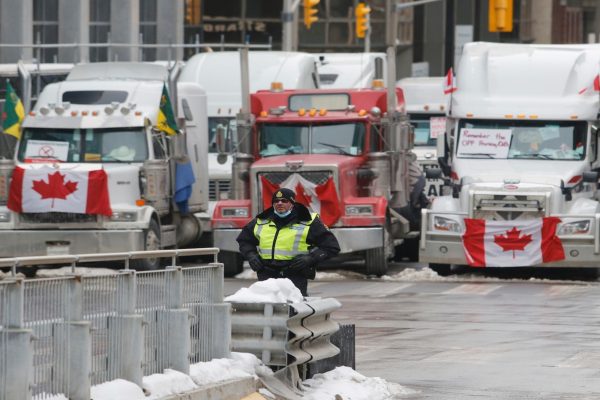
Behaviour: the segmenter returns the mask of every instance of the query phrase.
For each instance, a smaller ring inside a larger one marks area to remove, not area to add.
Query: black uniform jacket
[[[278,229],[291,224],[301,222],[307,222],[311,220],[311,215],[308,209],[302,204],[296,203],[293,208],[291,214],[284,218],[277,217],[272,206],[264,211],[246,225],[236,239],[239,244],[240,252],[246,260],[251,253],[257,253],[257,247],[259,243],[253,232],[257,219],[269,219],[275,222]],[[327,258],[337,255],[340,250],[338,241],[328,228],[327,228],[317,216],[310,226],[307,237],[307,243],[311,252],[317,249],[321,250],[327,254]],[[265,265],[277,269],[285,268],[291,261],[279,260],[264,260]]]

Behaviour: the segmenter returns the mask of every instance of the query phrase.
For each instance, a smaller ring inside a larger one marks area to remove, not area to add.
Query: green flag
[[[6,84],[6,96],[2,116],[2,128],[5,133],[13,136],[18,139],[20,139],[20,126],[25,114],[23,104],[7,79]]]
[[[167,90],[166,86],[167,85],[163,84],[163,88],[160,103],[157,125],[158,129],[168,134],[169,135],[173,135],[177,134],[178,130],[172,107]]]

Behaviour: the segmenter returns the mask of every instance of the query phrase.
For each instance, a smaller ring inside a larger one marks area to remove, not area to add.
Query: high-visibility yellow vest
[[[311,220],[300,222],[285,226],[278,231],[274,221],[267,219],[257,219],[253,232],[255,236],[259,241],[258,249],[258,253],[261,258],[267,260],[292,260],[295,256],[309,253],[308,246],[306,241],[311,224],[318,215],[317,213],[311,213]]]

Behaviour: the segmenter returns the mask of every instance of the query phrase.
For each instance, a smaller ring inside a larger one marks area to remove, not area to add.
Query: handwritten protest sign
[[[446,117],[431,117],[430,120],[430,137],[433,139],[439,138],[437,137],[445,132],[446,124]]]
[[[489,155],[494,158],[507,158],[511,140],[512,131],[509,129],[479,129],[463,128],[460,132],[457,154],[460,157],[467,157],[475,155]]]

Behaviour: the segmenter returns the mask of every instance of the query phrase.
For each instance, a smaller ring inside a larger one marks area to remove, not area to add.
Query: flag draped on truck
[[[23,105],[9,81],[7,79],[6,84],[6,96],[2,114],[2,128],[5,133],[14,136],[15,138],[20,139],[20,126],[25,114]]]
[[[470,266],[479,267],[512,267],[527,266],[563,260],[566,256],[560,239],[556,234],[556,229],[561,220],[555,217],[547,217],[539,219],[520,221],[491,221],[480,219],[465,219],[465,232],[462,238],[467,262]]]
[[[112,215],[110,204],[108,188],[108,180],[106,172],[102,169],[89,171],[59,170],[48,166],[33,169],[15,168],[12,177],[7,207],[14,212],[23,213],[68,212],[67,213]]]
[[[308,207],[310,211],[318,213],[323,223],[328,226],[333,225],[341,217],[342,213],[339,204],[340,204],[333,179],[330,177],[327,181],[320,185],[311,182],[296,173],[292,174],[279,185],[274,184],[261,175],[263,205],[263,209],[271,208],[271,203],[272,195],[280,188],[287,188],[296,191],[296,201]]]

